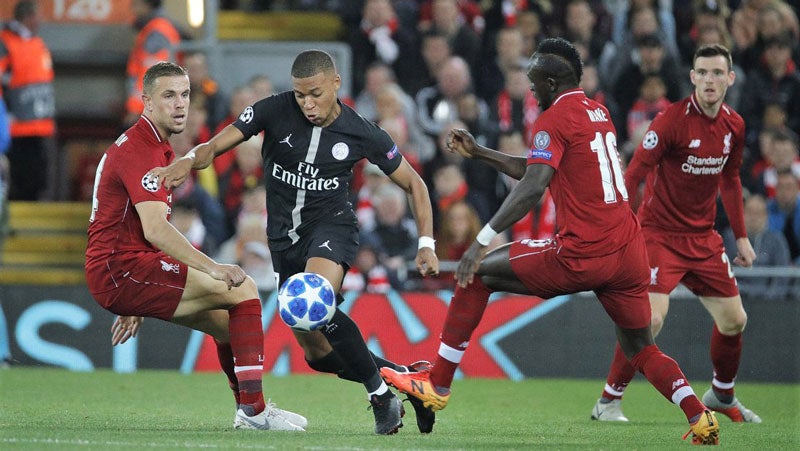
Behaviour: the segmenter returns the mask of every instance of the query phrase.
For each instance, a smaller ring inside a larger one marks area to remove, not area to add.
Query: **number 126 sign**
[[[133,0],[39,0],[38,2],[43,22],[70,23],[126,24],[131,23],[133,16],[131,6]],[[13,11],[16,1],[1,1],[0,6],[0,17],[3,21],[10,20],[13,16]]]

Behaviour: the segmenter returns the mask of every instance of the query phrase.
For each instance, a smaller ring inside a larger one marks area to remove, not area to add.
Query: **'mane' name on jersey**
[[[268,235],[272,248],[284,249],[298,240],[308,228],[323,220],[334,218],[357,222],[349,199],[353,165],[364,158],[377,165],[387,174],[391,174],[400,165],[402,158],[390,136],[375,124],[363,118],[346,105],[341,105],[341,114],[327,127],[314,126],[304,115],[290,90],[261,100],[246,108],[233,124],[247,139],[263,131],[262,155],[267,193],[268,223]]]

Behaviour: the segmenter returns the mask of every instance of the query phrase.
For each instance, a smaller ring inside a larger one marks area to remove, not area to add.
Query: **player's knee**
[[[747,321],[747,315],[744,310],[740,310],[737,314],[724,319],[723,321],[717,322],[717,327],[722,335],[735,335],[744,331]]]
[[[658,335],[664,324],[664,316],[660,311],[653,310],[651,314],[651,329],[653,336]]]

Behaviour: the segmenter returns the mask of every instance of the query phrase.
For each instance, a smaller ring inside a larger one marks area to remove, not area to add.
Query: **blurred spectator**
[[[267,75],[261,74],[256,74],[248,81],[247,85],[252,91],[254,99],[259,100],[273,95],[275,91],[272,81]]]
[[[620,84],[627,84],[628,80],[620,75],[625,68],[638,64],[640,59],[639,48],[642,39],[646,36],[656,36],[664,54],[662,59],[666,61],[666,66],[677,67],[679,60],[679,55],[675,41],[670,39],[658,20],[656,10],[651,6],[644,6],[636,9],[632,9],[628,23],[629,28],[625,33],[621,42],[609,41],[605,46],[599,62],[598,67],[603,87],[608,88],[614,87]],[[669,91],[671,88],[665,76]],[[620,109],[625,109],[621,104]]]
[[[408,210],[406,193],[395,184],[389,183],[378,186],[373,196],[376,223],[373,230],[364,233],[363,241],[373,243],[378,252],[380,263],[387,268],[389,277],[392,287],[399,290],[403,289],[407,278],[407,261],[413,261],[416,256],[418,247],[418,234],[414,220],[407,215]]]
[[[8,161],[6,153],[10,145],[11,140],[9,124],[9,120],[4,101],[0,95],[0,260],[2,256],[5,238],[8,233],[8,193],[9,171]],[[0,361],[6,356],[0,353]]]
[[[352,70],[353,92],[359,93],[364,89],[366,69],[373,63],[380,62],[391,66],[397,78],[399,84],[405,89],[414,89],[414,80],[419,77],[420,67],[409,62],[418,60],[415,30],[407,29],[405,25],[398,20],[391,0],[366,0],[363,5],[361,22],[358,27],[350,30],[349,43],[352,50]]]
[[[789,171],[784,170],[778,173],[775,198],[768,200],[767,207],[769,214],[768,224],[770,229],[784,235],[790,251],[790,257],[795,264],[800,264],[800,185],[800,180]]]
[[[218,252],[214,255],[214,259],[221,263],[238,264],[250,275],[254,278],[260,290],[275,290],[276,282],[271,261],[271,255],[267,246],[266,235],[266,216],[256,213],[240,216],[236,223],[236,234],[221,245]]]
[[[419,111],[418,115],[423,129],[430,137],[437,137],[445,124],[458,118],[458,108],[457,101],[463,95],[472,91],[472,81],[468,65],[465,60],[457,56],[449,58],[442,66],[436,74],[437,81],[435,85],[424,88],[418,92],[415,100]]]
[[[390,180],[377,165],[367,162],[361,171],[363,182],[357,193],[356,208],[355,210],[360,230],[367,232],[371,231],[376,227],[375,210],[373,201],[376,190],[382,185],[390,181]]]
[[[602,53],[607,38],[600,33],[596,32],[598,21],[598,17],[589,0],[570,0],[567,4],[565,10],[565,28],[566,38],[574,44],[579,45],[586,50],[585,54],[580,56],[582,61],[598,61]]]
[[[771,138],[767,146],[763,155],[766,165],[761,172],[759,178],[759,188],[758,192],[764,195],[768,198],[775,198],[778,174],[783,171],[790,171],[796,178],[800,179],[800,154],[798,150],[797,136],[788,130],[782,129],[771,129]]]
[[[433,175],[433,185],[431,189],[431,197],[433,201],[434,223],[441,224],[441,214],[453,204],[460,201],[467,202],[477,213],[482,223],[488,222],[493,212],[489,201],[483,192],[468,183],[459,164],[449,163],[439,167]]]
[[[693,0],[693,6],[689,9],[691,13],[689,24],[683,24],[683,30],[678,30],[677,37],[677,42],[683,65],[688,68],[692,67],[692,60],[695,50],[702,44],[720,43],[730,50],[734,49],[732,38],[728,30],[726,20],[729,15],[729,9],[721,2],[714,0]],[[710,43],[708,38],[700,38],[705,30],[716,30],[718,37]],[[676,20],[680,28],[682,20]],[[676,19],[680,13],[676,11]],[[684,10],[683,15],[689,14]]]
[[[499,94],[492,105],[492,115],[497,121],[499,132],[508,134],[515,131],[520,132],[525,144],[529,148],[533,146],[534,123],[541,112],[536,99],[530,89],[530,82],[527,75],[525,66],[520,65],[508,71],[504,88]]]
[[[420,78],[417,83],[413,88],[408,90],[409,94],[416,96],[421,89],[435,84],[437,80],[436,75],[448,60],[453,56],[452,49],[447,38],[443,34],[432,31],[424,33],[421,38],[420,46],[420,50],[424,64],[425,73]]]
[[[126,113],[123,123],[123,128],[128,128],[137,120],[143,109],[143,104],[141,100],[142,90],[142,78],[147,68],[159,61],[178,62],[177,52],[181,42],[181,37],[176,27],[164,14],[161,8],[162,0],[132,0],[132,7],[134,15],[133,27],[138,30],[133,47],[129,54],[126,71],[127,77],[127,90]]]
[[[765,0],[747,0],[735,11],[732,17],[731,30],[735,44],[733,56],[735,61],[741,66],[749,69],[756,66],[760,61],[768,40],[784,35],[790,36],[792,40],[798,40],[798,19],[793,10],[783,1]],[[795,57],[795,63],[799,62]]]
[[[173,204],[169,221],[195,248],[205,253],[209,253],[213,254],[217,250],[218,242],[211,238],[200,216],[200,212],[198,206],[194,201],[192,197],[187,196],[176,199]]]
[[[499,30],[495,37],[495,46],[494,51],[486,55],[476,69],[476,93],[487,102],[493,101],[505,86],[509,72],[521,66],[527,66],[528,55],[523,54],[523,40],[521,32],[515,27],[506,27]]]
[[[757,67],[749,71],[741,104],[742,108],[741,114],[747,123],[748,131],[748,141],[752,142],[762,128],[765,106],[774,103],[782,106],[787,114],[787,126],[793,130],[800,130],[800,73],[791,58],[791,51],[794,41],[789,35],[785,34],[767,40],[764,44],[763,59]]]
[[[611,37],[614,43],[621,46],[629,35],[637,25],[634,22],[636,21],[635,16],[642,10],[649,10],[653,12],[653,18],[657,24],[660,31],[660,37],[663,41],[664,46],[669,52],[673,52],[677,57],[677,44],[675,19],[671,9],[671,2],[667,2],[660,0],[630,0],[623,6],[621,11],[617,11],[614,15],[614,20]]]
[[[232,164],[222,172],[218,174],[220,200],[225,211],[228,227],[234,227],[242,205],[242,196],[249,189],[263,183],[264,172],[261,155],[261,146],[263,139],[262,135],[256,135],[243,142],[237,148],[230,150],[235,152],[235,158]]]
[[[620,72],[619,81],[612,90],[612,94],[618,106],[618,116],[614,120],[618,134],[618,139],[621,143],[628,139],[628,128],[625,126],[627,115],[640,93],[641,86],[648,75],[657,74],[662,80],[666,88],[666,96],[671,102],[675,102],[684,96],[683,78],[685,78],[680,72],[675,60],[668,59],[664,48],[659,38],[655,35],[646,35],[638,38],[637,45],[637,60],[629,62]]]
[[[428,0],[420,1],[418,26],[422,32],[438,26],[442,28],[442,24],[448,25],[451,21],[465,24],[469,26],[476,34],[481,35],[485,27],[485,23],[481,6],[475,0],[450,0],[446,1]]]
[[[436,245],[436,253],[441,261],[458,261],[475,239],[482,226],[481,220],[474,208],[464,200],[457,200],[444,210],[440,212]]]
[[[478,31],[470,26],[470,22],[461,14],[460,5],[471,8],[472,0],[430,0],[430,28],[426,27],[425,3],[421,9],[420,16],[420,28],[424,31],[434,31],[446,37],[453,54],[462,57],[467,65],[467,70],[474,71],[478,66],[478,60],[482,44],[481,37]],[[470,73],[474,79],[475,72]]]
[[[201,93],[203,96],[206,113],[206,124],[209,130],[216,130],[217,126],[228,114],[228,109],[229,103],[219,85],[210,75],[205,53],[198,51],[187,53],[183,59],[183,64],[188,72],[192,94]]]
[[[516,23],[522,34],[523,38],[523,48],[522,53],[528,57],[532,56],[538,45],[540,40],[544,38],[545,34],[542,25],[542,13],[534,8],[529,10],[524,10],[518,13]]]
[[[659,112],[663,111],[671,102],[666,96],[666,88],[662,79],[658,74],[647,74],[641,84],[639,96],[629,111],[627,117],[627,136],[633,136],[638,128],[645,124],[649,124]]]
[[[783,234],[772,230],[767,227],[768,221],[767,205],[764,197],[756,194],[748,197],[744,203],[744,219],[748,237],[753,245],[754,250],[757,257],[753,264],[756,267],[783,266],[790,266],[791,262],[788,245]],[[774,277],[742,277],[737,279],[740,294],[745,298],[750,297],[769,300],[786,299],[791,281],[786,278]],[[737,251],[734,234],[729,227],[723,235],[725,248],[731,262],[736,257]]]
[[[219,133],[222,129],[229,125],[248,107],[260,99],[256,98],[255,92],[248,86],[241,86],[233,90],[228,111],[228,115],[218,126],[214,133],[215,134]],[[215,158],[212,164],[218,178],[229,171],[236,159],[237,148],[233,148],[227,152]],[[222,198],[222,193],[219,197]]]
[[[55,113],[54,71],[50,52],[44,40],[37,35],[42,16],[37,2],[30,0],[20,0],[15,4],[13,20],[6,24],[0,32],[0,94],[6,100],[10,121],[11,144],[7,154],[10,173],[9,199],[33,201],[43,198],[54,199],[61,187],[60,180],[65,177],[55,139],[56,130]]]
[[[467,128],[475,137],[477,141],[491,146],[495,146],[498,123],[492,119],[489,108],[485,101],[470,91],[460,96],[456,101],[457,117],[466,124]]]
[[[379,89],[376,94],[376,103],[377,121],[380,126],[389,132],[399,149],[417,171],[421,163],[430,160],[435,152],[433,140],[423,132],[418,119],[416,109],[413,101],[397,84],[389,83]]]
[[[371,293],[386,293],[392,288],[389,279],[388,271],[379,261],[377,251],[373,244],[367,243],[362,243],[356,254],[353,265],[345,275],[342,285],[342,292]]]
[[[580,85],[587,97],[604,105],[609,111],[612,118],[617,116],[618,108],[613,98],[607,94],[605,90],[601,86],[597,65],[593,62],[585,62],[583,68],[583,75],[581,79]]]

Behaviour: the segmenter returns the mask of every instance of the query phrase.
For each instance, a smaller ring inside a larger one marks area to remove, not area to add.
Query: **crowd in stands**
[[[482,226],[499,207],[515,182],[485,165],[446,151],[444,140],[450,128],[467,128],[483,146],[522,156],[532,147],[532,127],[540,111],[526,75],[528,59],[542,38],[562,35],[577,45],[585,64],[581,86],[591,98],[607,106],[618,133],[618,150],[627,162],[653,118],[670,103],[690,94],[689,74],[694,50],[702,44],[721,43],[732,49],[736,83],[728,91],[727,103],[744,117],[747,129],[747,149],[741,175],[746,194],[747,229],[758,256],[757,265],[800,265],[800,161],[797,136],[800,131],[800,22],[800,2],[777,0],[510,0],[486,2],[471,0],[220,0],[220,8],[253,11],[303,10],[333,12],[341,18],[347,31],[342,37],[352,48],[353,97],[340,99],[386,130],[429,187],[434,211],[438,257],[457,261]],[[174,222],[203,251],[246,266],[259,274],[261,288],[274,288],[264,230],[266,212],[259,138],[255,137],[221,157],[176,191]],[[351,191],[362,231],[362,249],[344,284],[354,290],[379,292],[420,286],[423,282],[406,277],[407,262],[416,254],[417,233],[406,208],[406,199],[374,165],[358,166]],[[249,105],[275,90],[268,76],[257,76],[244,86],[222,86],[213,79],[202,51],[184,52],[180,61],[188,70],[192,89],[190,122],[184,133],[174,136],[173,147],[179,156],[231,123]],[[548,195],[525,219],[495,239],[497,243],[526,238],[545,239],[552,237],[557,219]],[[759,280],[748,286],[746,277],[741,283],[743,292],[769,293],[770,297],[800,296],[800,282]],[[452,288],[452,281],[446,273],[427,286]],[[730,235],[722,207],[716,228],[725,236]]]
[[[797,150],[800,127],[800,29],[797,2],[769,0],[630,0],[572,0],[561,2],[529,0],[482,2],[468,0],[258,1],[221,1],[222,8],[256,11],[295,10],[327,10],[338,14],[347,26],[346,40],[352,48],[353,97],[340,99],[386,130],[428,185],[434,210],[438,257],[446,261],[457,261],[486,221],[496,211],[515,182],[490,168],[446,151],[443,139],[452,127],[468,129],[483,145],[516,155],[524,155],[532,145],[532,124],[541,112],[526,77],[527,61],[541,38],[562,35],[577,45],[585,62],[582,86],[589,96],[607,106],[618,133],[618,149],[627,162],[653,118],[669,104],[691,93],[688,75],[697,46],[720,42],[733,50],[736,81],[725,101],[745,118],[747,126],[747,151],[741,175],[746,194],[747,229],[758,255],[757,266],[800,265],[800,157]],[[362,232],[362,249],[344,284],[351,290],[374,292],[412,288],[453,288],[448,273],[435,282],[409,279],[406,265],[416,253],[417,234],[404,197],[373,164],[359,167],[351,189]],[[209,250],[227,244],[226,256],[240,262],[248,252],[269,262],[262,238],[246,230],[264,219],[259,147],[255,141],[216,160],[211,175],[197,174],[223,210],[225,230],[207,230],[198,244]],[[250,103],[273,92],[267,76],[229,90],[227,115],[220,113],[225,90],[211,80],[202,54],[190,53],[184,59],[192,77],[194,113],[191,142],[200,142],[232,121]],[[524,238],[547,239],[553,235],[557,218],[547,195],[533,212],[496,240],[496,244]],[[800,295],[800,286],[789,279],[742,279],[742,293],[781,298]],[[261,186],[259,205],[243,208],[244,197]],[[731,238],[722,207],[717,231]],[[198,206],[197,199],[180,205]]]

